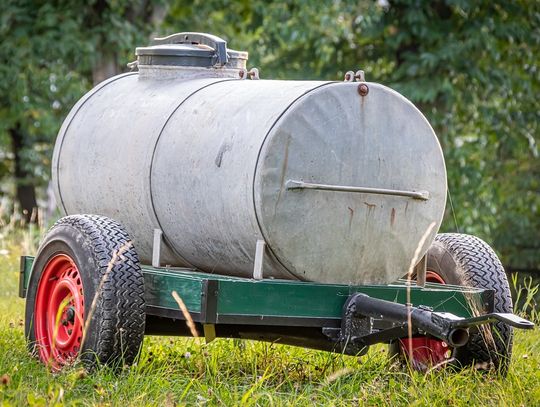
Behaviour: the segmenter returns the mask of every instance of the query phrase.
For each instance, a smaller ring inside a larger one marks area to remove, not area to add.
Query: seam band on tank
[[[327,81],[306,91],[296,98],[287,106],[285,108],[275,120],[272,124],[264,137],[263,142],[262,142],[258,153],[253,176],[252,191],[252,199],[255,216],[259,230],[266,243],[269,240],[265,234],[262,227],[262,221],[258,218],[260,217],[258,212],[255,200],[255,184],[261,155],[270,134],[274,128],[284,115],[300,100],[312,92],[326,86],[337,83],[342,83],[337,81]],[[283,271],[290,275],[293,279],[301,280],[301,278],[287,268],[273,251],[271,245],[267,244],[266,246],[267,252],[272,259],[274,260],[282,267]]]
[[[216,80],[216,81],[203,86],[197,89],[184,98],[171,112],[160,130],[155,142],[151,157],[148,176],[149,182],[149,190],[151,209],[155,219],[160,229],[163,231],[161,223],[156,211],[153,197],[152,182],[152,175],[153,165],[158,144],[162,135],[170,120],[184,103],[198,92],[211,86],[220,83],[237,80],[236,79],[226,78],[228,79]],[[197,268],[185,259],[185,257],[172,245],[171,245],[165,233],[163,233],[162,238],[165,243],[180,259],[191,267]]]

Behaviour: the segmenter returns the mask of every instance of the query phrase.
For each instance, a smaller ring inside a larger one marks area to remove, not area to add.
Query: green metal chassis
[[[146,334],[191,335],[185,324],[185,318],[172,294],[174,290],[184,302],[201,335],[205,335],[210,341],[214,337],[233,337],[273,341],[333,351],[334,345],[322,331],[327,328],[340,328],[344,303],[353,293],[363,293],[375,298],[406,304],[409,295],[411,305],[431,307],[434,311],[451,313],[457,316],[467,318],[493,312],[494,291],[459,286],[430,284],[420,287],[402,280],[386,285],[370,285],[354,286],[271,279],[257,280],[204,273],[193,269],[161,267],[157,268],[143,265],[142,269],[144,277],[147,321]],[[24,298],[32,270],[33,257],[23,255],[21,259],[20,278],[20,296]],[[388,323],[383,320],[374,320],[374,330],[388,328]]]

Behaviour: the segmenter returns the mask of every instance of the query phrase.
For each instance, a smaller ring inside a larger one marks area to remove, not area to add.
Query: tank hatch
[[[216,36],[204,33],[183,32],[160,38],[155,38],[152,46],[142,47],[136,47],[136,53],[139,67],[144,66],[170,66],[212,68],[239,69],[245,69],[248,56],[247,52],[228,49],[226,41]]]

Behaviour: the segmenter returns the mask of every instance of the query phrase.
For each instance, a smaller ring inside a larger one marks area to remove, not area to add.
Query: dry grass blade
[[[428,227],[421,238],[414,253],[414,255],[409,266],[407,277],[407,305],[408,309],[407,316],[408,334],[409,342],[408,340],[409,353],[411,360],[413,357],[412,340],[412,331],[411,308],[411,283],[413,271],[415,266],[419,261],[420,255],[421,250],[436,224],[434,221]]]
[[[101,279],[91,304],[91,306],[84,325],[83,334],[81,344],[82,349],[85,340],[87,331],[94,312],[96,307],[99,296],[103,288],[103,286],[114,266],[118,261],[123,259],[123,253],[130,249],[132,246],[132,242],[128,241],[117,250],[113,254],[107,266],[107,268]]]
[[[195,326],[194,322],[185,304],[181,298],[176,291],[172,291],[172,295],[175,300],[179,306],[180,309],[186,321],[186,324],[190,330],[191,333],[193,337],[199,337],[198,333]]]
[[[70,302],[72,298],[70,295],[62,300],[58,308],[57,312],[55,316],[55,323],[53,331],[53,336],[51,346],[51,352],[49,358],[48,364],[52,367],[54,366],[54,354],[56,350],[56,346],[58,333],[60,327],[62,315],[64,310]]]
[[[330,374],[325,378],[324,383],[325,384],[327,385],[332,383],[344,376],[346,376],[352,373],[355,373],[353,369],[349,367],[345,367]]]

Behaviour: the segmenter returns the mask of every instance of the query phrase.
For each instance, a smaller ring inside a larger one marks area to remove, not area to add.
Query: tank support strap
[[[265,248],[266,244],[264,240],[257,240],[256,246],[256,250],[255,254],[253,274],[253,279],[258,280],[263,280],[263,263]]]
[[[155,267],[160,267],[161,241],[162,243],[162,230],[160,229],[154,229],[153,247],[152,260],[152,266]]]

